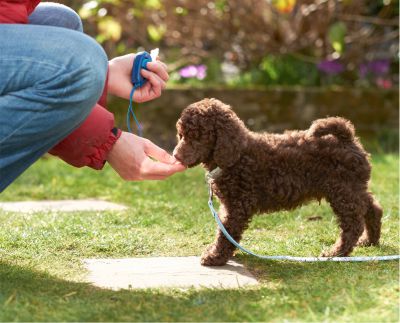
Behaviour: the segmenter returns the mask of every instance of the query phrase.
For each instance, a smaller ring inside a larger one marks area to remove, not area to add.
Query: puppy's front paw
[[[320,257],[330,257],[328,258],[337,257],[341,257],[348,256],[349,254],[342,251],[340,249],[332,248],[331,250],[322,252],[320,255]]]
[[[329,251],[324,251],[318,256],[321,257],[327,257],[329,258],[337,256],[335,252]]]
[[[365,232],[359,239],[357,243],[356,242],[356,246],[360,246],[364,247],[369,246],[378,245],[378,242],[373,242]]]
[[[214,245],[210,245],[203,253],[201,257],[201,265],[206,266],[222,266],[226,264],[229,259],[229,255],[226,255],[220,252],[218,252],[218,248]]]

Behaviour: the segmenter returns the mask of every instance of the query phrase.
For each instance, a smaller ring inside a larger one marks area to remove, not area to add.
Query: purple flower
[[[368,73],[369,67],[368,69],[368,64],[361,64],[359,67],[359,72],[361,77],[364,78],[365,78]]]
[[[206,72],[207,68],[205,65],[198,65],[197,68],[197,77],[199,80],[203,80],[206,76]]]
[[[361,64],[359,68],[359,70],[361,77],[366,77],[368,73],[370,73],[377,76],[381,76],[386,74],[389,72],[390,66],[390,61],[388,60],[375,60],[368,63]]]
[[[344,72],[344,67],[342,63],[341,63],[337,60],[322,60],[317,66],[318,69],[323,72],[333,75],[341,73],[343,70]]]
[[[179,70],[179,75],[183,78],[192,78],[196,77],[197,79],[202,80],[206,77],[206,73],[207,67],[204,65],[189,65]]]
[[[195,65],[189,65],[179,70],[179,73],[181,77],[186,78],[191,78],[196,76],[197,74],[197,69]]]

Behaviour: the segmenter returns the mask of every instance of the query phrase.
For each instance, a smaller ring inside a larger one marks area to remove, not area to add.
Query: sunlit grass
[[[179,290],[108,291],[92,287],[84,282],[85,273],[80,260],[91,257],[128,257],[201,255],[202,250],[214,239],[215,225],[207,207],[207,188],[204,181],[204,172],[198,167],[161,182],[123,183],[107,165],[103,173],[85,169],[75,169],[53,158],[40,160],[24,174],[0,196],[1,200],[61,199],[98,198],[125,204],[130,207],[127,211],[24,214],[0,212],[0,320],[5,321],[249,321],[301,321],[398,322],[399,271],[397,262],[367,263],[330,263],[312,264],[264,261],[238,252],[237,259],[245,264],[260,280],[260,286],[235,290]],[[244,236],[243,245],[259,253],[271,255],[287,254],[301,256],[315,256],[332,244],[338,235],[338,229],[332,212],[326,203],[313,203],[290,212],[283,212],[255,218]],[[373,155],[373,175],[371,187],[384,209],[381,246],[356,249],[353,255],[395,254],[399,252],[398,203],[398,156],[391,154]]]

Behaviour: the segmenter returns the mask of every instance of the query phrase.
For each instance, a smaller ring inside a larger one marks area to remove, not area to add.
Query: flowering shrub
[[[345,68],[343,64],[338,61],[340,60],[324,60],[317,64],[318,69],[323,72],[327,74],[334,75],[339,74],[345,70]]]
[[[393,87],[393,82],[390,75],[390,61],[386,59],[387,60],[375,60],[365,63],[361,64],[359,68],[359,72],[361,79],[367,80],[371,83],[373,83],[377,86],[381,88],[388,89]]]
[[[162,59],[167,61],[174,75],[172,80],[179,83],[202,84],[222,83],[251,85],[290,84],[308,85],[335,84],[387,87],[398,85],[399,20],[399,0],[246,0],[198,0],[194,1],[170,0],[63,0],[65,4],[74,6],[84,20],[85,30],[100,42],[110,56],[160,47]],[[227,75],[227,66],[236,75]]]
[[[374,60],[365,63],[361,63],[358,68],[360,78],[359,83],[366,85],[375,85],[380,88],[389,89],[394,86],[390,73],[390,61],[386,59],[381,59],[379,60]],[[346,67],[341,61],[337,59],[335,60],[324,60],[318,63],[317,66],[318,70],[327,75],[332,76],[336,76],[341,74],[346,71]]]
[[[390,64],[389,60],[375,60],[370,62],[361,64],[359,69],[361,78],[362,77],[366,77],[369,73],[370,74],[377,76],[382,76],[388,74],[390,68]]]
[[[179,75],[183,78],[196,78],[199,80],[203,80],[206,76],[207,67],[204,65],[190,65],[185,67],[184,67],[179,70]]]

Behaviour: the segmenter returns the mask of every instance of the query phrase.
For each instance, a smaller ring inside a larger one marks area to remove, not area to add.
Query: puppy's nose
[[[176,146],[172,154],[175,159],[179,160],[179,158],[177,158],[178,154],[177,153],[177,149]]]
[[[181,162],[181,159],[177,151],[177,148],[175,148],[172,155],[173,155],[174,158],[180,162]]]
[[[181,163],[182,162],[179,156],[177,155],[173,155],[173,156],[177,161]]]

